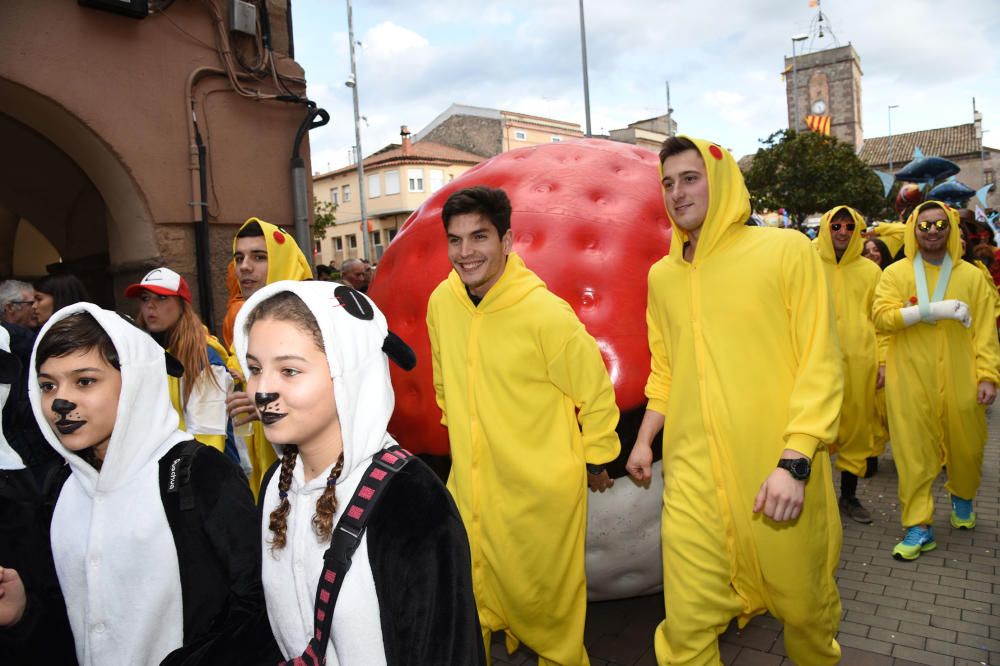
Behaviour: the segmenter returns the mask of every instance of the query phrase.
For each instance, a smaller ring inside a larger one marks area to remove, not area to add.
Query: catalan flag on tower
[[[831,119],[829,115],[808,115],[806,118],[806,124],[809,130],[829,137],[831,128]]]

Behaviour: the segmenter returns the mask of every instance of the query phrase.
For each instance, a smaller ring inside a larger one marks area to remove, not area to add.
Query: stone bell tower
[[[860,149],[863,139],[861,96],[861,81],[862,73],[859,56],[851,44],[823,50],[808,52],[785,58],[786,101],[788,112],[788,126],[799,131],[824,131],[825,127],[829,127],[829,134]]]

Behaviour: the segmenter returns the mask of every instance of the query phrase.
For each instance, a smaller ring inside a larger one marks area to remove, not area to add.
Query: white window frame
[[[442,188],[444,184],[444,171],[439,169],[429,169],[428,179],[429,181],[429,191],[433,193]]]
[[[347,236],[348,242],[348,249],[357,249],[358,244],[357,241],[357,234],[351,234]]]
[[[334,250],[337,252],[342,252],[344,248],[343,245],[343,236],[338,236],[333,238],[334,246]]]
[[[522,130],[516,130],[514,133],[515,140],[520,141],[527,141],[527,136],[526,131]]]
[[[347,203],[351,201],[351,187],[348,183],[342,186],[343,202]]]
[[[381,245],[381,230],[376,230],[371,231],[371,237],[373,245]]]
[[[407,170],[408,184],[408,192],[424,192],[424,170],[421,168],[410,168]]]
[[[370,199],[381,197],[381,175],[376,173],[368,176],[368,195]]]
[[[400,193],[400,174],[398,169],[384,172],[385,186],[385,195],[394,195]]]
[[[338,205],[339,196],[339,188],[335,187],[330,188],[330,200],[333,205]]]
[[[558,135],[552,135],[550,138],[552,143],[557,143],[562,142],[562,137]]]

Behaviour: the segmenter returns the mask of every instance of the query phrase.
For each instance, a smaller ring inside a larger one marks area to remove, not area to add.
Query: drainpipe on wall
[[[313,243],[311,230],[309,224],[309,208],[308,185],[305,161],[300,155],[301,144],[308,131],[328,124],[330,120],[329,114],[325,109],[316,108],[315,104],[310,102],[308,106],[308,111],[296,134],[292,152],[291,165],[293,204],[294,234],[296,241],[306,257],[311,269],[314,269]]]

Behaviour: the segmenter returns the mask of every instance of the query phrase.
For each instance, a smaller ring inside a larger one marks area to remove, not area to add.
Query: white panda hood
[[[248,377],[246,321],[254,309],[267,298],[287,290],[297,295],[314,315],[322,334],[342,433],[344,465],[336,487],[338,507],[333,523],[336,525],[375,453],[396,443],[386,430],[394,407],[394,396],[383,346],[389,330],[384,316],[365,295],[337,283],[280,281],[264,287],[249,298],[238,314],[234,329],[234,346],[244,372]],[[296,462],[288,495],[290,509],[287,521],[287,546],[275,552],[269,547],[268,516],[279,502],[276,473],[261,494],[263,508],[262,577],[269,620],[279,647],[287,659],[301,655],[313,632],[313,602],[329,539],[319,540],[311,526],[316,500],[324,490],[329,469],[305,483],[300,458]],[[344,581],[335,613],[326,658],[327,665],[362,664],[373,666],[386,663],[378,603],[368,553],[367,533],[353,557],[353,563]]]
[[[36,420],[50,445],[68,462],[72,472],[59,494],[50,529],[52,551],[61,588],[63,592],[80,664],[86,666],[113,663],[158,663],[170,652],[183,644],[183,612],[177,551],[160,496],[158,461],[176,444],[192,438],[178,429],[178,418],[170,402],[164,350],[146,333],[116,313],[89,303],[77,303],[57,311],[40,331],[32,355],[29,379],[29,395]],[[115,425],[100,472],[61,444],[44,411],[36,370],[37,347],[55,323],[79,312],[89,313],[112,339],[121,368],[121,388]]]
[[[21,458],[5,439],[2,428],[2,410],[6,404],[11,388],[10,383],[0,383],[0,471],[10,471],[24,469],[25,467]],[[11,357],[9,332],[0,326],[0,354]]]

